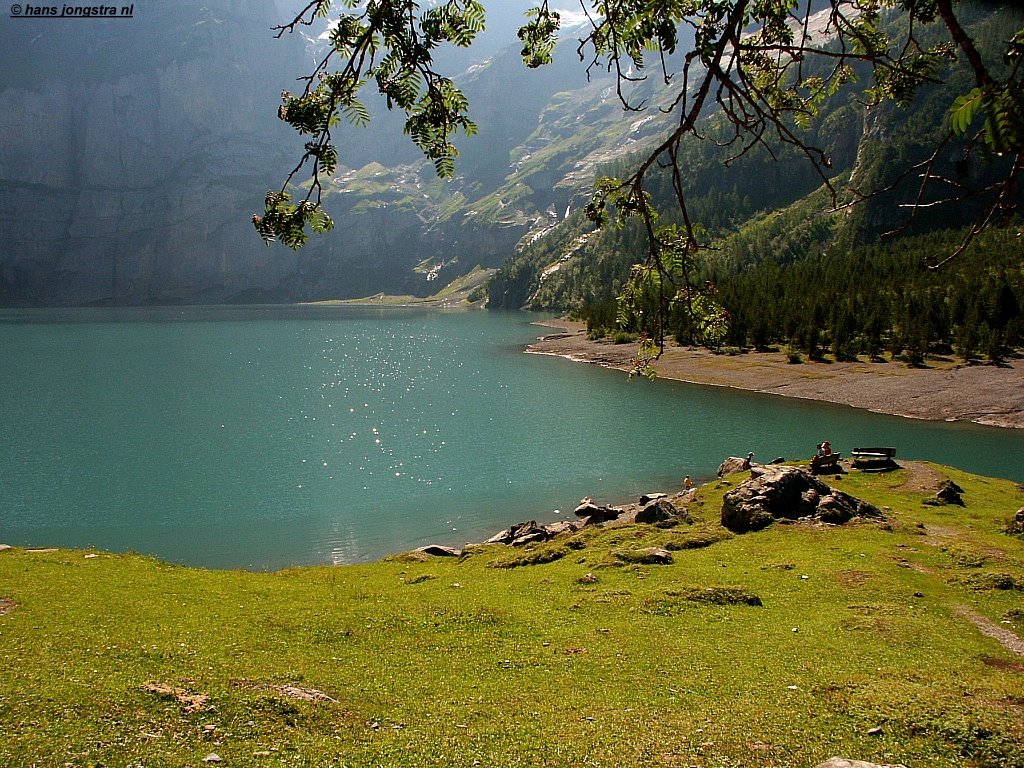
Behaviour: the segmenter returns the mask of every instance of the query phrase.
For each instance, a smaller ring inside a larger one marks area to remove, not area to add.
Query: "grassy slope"
[[[399,306],[422,305],[441,305],[445,306],[468,305],[470,295],[481,286],[495,273],[496,269],[486,269],[476,264],[471,271],[457,278],[442,288],[438,292],[427,297],[418,297],[410,295],[392,295],[380,293],[367,297],[352,299],[338,299],[324,300],[310,303],[320,305],[390,305]]]
[[[966,489],[967,508],[921,506],[928,493],[899,489],[908,472],[848,475],[836,485],[890,509],[891,531],[873,524],[831,529],[779,524],[757,534],[729,537],[716,523],[724,486],[704,487],[694,513],[705,522],[665,531],[643,526],[588,533],[526,553],[499,547],[481,548],[460,561],[401,557],[368,566],[316,568],[269,574],[192,570],[140,557],[65,551],[0,553],[0,597],[15,601],[0,625],[0,766],[196,766],[213,751],[229,765],[681,766],[812,765],[834,754],[911,765],[1024,765],[1024,662],[955,613],[963,605],[1020,632],[1023,628],[1024,542],[1001,532],[1013,511],[1024,504],[1024,491],[1013,484],[941,469]],[[764,606],[700,604],[682,597],[687,587],[741,587],[760,596]],[[614,555],[653,543],[675,549],[673,566],[626,565]],[[142,688],[150,680],[210,696],[198,713]],[[337,702],[305,702],[279,691],[286,684],[324,691]],[[975,589],[986,573],[1010,574],[1019,589]],[[555,561],[521,567],[493,567],[552,557]]]

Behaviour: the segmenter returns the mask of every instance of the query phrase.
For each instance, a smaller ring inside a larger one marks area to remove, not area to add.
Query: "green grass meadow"
[[[0,551],[0,766],[201,766],[214,753],[228,766],[810,766],[834,755],[911,766],[1024,766],[1024,659],[978,629],[963,613],[969,610],[1018,635],[1024,634],[1024,540],[1005,531],[1024,494],[1014,483],[928,466],[963,486],[966,507],[922,505],[935,490],[908,490],[911,471],[846,474],[833,485],[886,509],[887,522],[828,527],[798,523],[734,537],[717,524],[726,484],[704,486],[690,512],[698,522],[665,530],[643,525],[591,530],[526,550],[479,546],[458,560],[404,555],[366,566],[304,568],[274,574],[187,569],[140,556],[77,551]],[[655,545],[672,551],[671,565],[644,565],[637,552]]]

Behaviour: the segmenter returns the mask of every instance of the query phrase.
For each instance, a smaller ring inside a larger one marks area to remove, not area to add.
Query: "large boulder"
[[[693,522],[686,510],[680,510],[670,501],[666,498],[660,498],[647,502],[635,515],[635,522],[659,525],[671,525],[681,522]]]
[[[727,457],[720,465],[717,472],[718,477],[724,477],[727,475],[746,470],[751,468],[751,461],[750,457],[743,458],[739,457]]]
[[[855,517],[881,517],[881,512],[874,506],[829,486],[803,469],[786,466],[759,466],[752,469],[752,477],[724,495],[721,521],[723,526],[737,534],[762,529],[778,519],[812,518],[835,524],[844,523]]]

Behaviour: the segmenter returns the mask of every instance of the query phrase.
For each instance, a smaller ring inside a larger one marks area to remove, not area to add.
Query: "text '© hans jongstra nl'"
[[[119,6],[95,5],[86,5],[38,6],[27,4],[23,6],[16,5],[11,8],[12,16],[43,18],[48,17],[66,18],[81,17],[131,18],[134,14],[134,4]]]

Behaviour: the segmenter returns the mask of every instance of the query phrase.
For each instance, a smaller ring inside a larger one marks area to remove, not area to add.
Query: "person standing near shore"
[[[683,485],[685,491],[689,491],[692,489],[693,485],[690,475],[687,474],[684,478]]]

